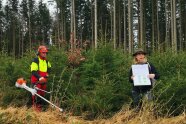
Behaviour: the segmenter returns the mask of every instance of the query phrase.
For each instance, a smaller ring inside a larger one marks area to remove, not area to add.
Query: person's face
[[[46,52],[41,52],[40,55],[41,57],[46,58],[47,54]]]
[[[138,54],[135,56],[135,57],[138,63],[143,63],[145,60],[145,55],[142,53]]]

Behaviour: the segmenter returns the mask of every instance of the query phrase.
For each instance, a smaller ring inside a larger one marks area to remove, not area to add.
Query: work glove
[[[47,81],[47,79],[43,77],[40,77],[39,79],[39,83],[46,83]]]

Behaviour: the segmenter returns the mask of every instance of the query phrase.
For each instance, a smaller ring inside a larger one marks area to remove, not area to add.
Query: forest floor
[[[71,114],[63,113],[60,112],[56,110],[48,110],[45,112],[37,112],[35,111],[31,108],[29,109],[25,107],[21,108],[16,108],[11,107],[4,109],[0,108],[0,123],[7,124],[185,124],[186,122],[186,117],[185,113],[184,113],[179,116],[173,117],[156,117],[150,112],[145,111],[141,111],[137,113],[131,110],[125,111],[121,111],[115,114],[112,118],[106,119],[98,119],[91,121],[85,120],[81,117],[77,116],[72,116]]]

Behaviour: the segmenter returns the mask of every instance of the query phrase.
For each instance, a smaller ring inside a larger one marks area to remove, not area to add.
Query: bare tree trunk
[[[110,12],[111,18],[111,41],[113,41],[113,12],[112,8]]]
[[[138,24],[136,25],[138,25],[136,29],[138,30],[137,38],[138,46],[138,47],[142,47],[140,46],[141,42],[141,32],[140,31],[141,27],[141,23],[140,18],[141,20],[140,15],[141,17],[140,13],[141,15],[140,10],[141,12],[140,8],[141,10],[140,5],[141,0],[137,0],[136,3],[138,7],[137,8],[137,14]]]
[[[121,19],[122,21],[121,17],[122,19],[121,12],[121,7],[119,3],[119,10],[118,19],[119,17],[118,22],[118,36],[119,48],[121,48],[121,43],[122,45],[121,38],[121,28],[122,30],[121,25]],[[120,0],[120,2],[121,2],[121,1]]]
[[[0,50],[2,53],[2,47],[3,37],[1,24],[0,22]]]
[[[73,28],[74,36],[73,34],[74,38],[73,41],[74,39],[74,48],[76,48],[76,20],[75,7],[75,0],[73,0]]]
[[[69,43],[67,43],[66,33],[68,33],[66,32],[66,20],[64,19],[64,24],[63,25],[64,25],[64,29],[63,29],[64,31],[63,31],[64,32],[64,41],[66,42],[67,46],[69,45]],[[68,48],[69,48],[69,47]]]
[[[183,38],[182,25],[182,9],[181,5],[182,7],[181,0],[179,0],[179,8],[180,6],[179,17],[180,15],[179,21],[180,25],[179,23],[179,39],[180,43],[179,41],[180,48],[179,46],[180,50],[183,50]]]
[[[93,12],[94,9],[92,4],[91,9],[91,21],[92,35],[92,40],[91,43],[93,49],[94,47],[94,40],[95,42],[94,37],[94,10]]]
[[[159,11],[158,13],[159,8],[158,3],[160,1],[157,0],[157,4],[156,2],[157,7],[156,12],[157,10],[157,44],[158,50],[160,53],[160,41],[159,28]]]
[[[144,50],[147,51],[148,47],[149,49],[146,37],[146,20],[143,14],[143,42]],[[144,11],[143,12],[144,14]]]
[[[176,27],[176,11],[175,4],[175,0],[171,0],[171,19],[172,17],[171,21],[172,19],[171,24],[171,29],[172,43],[172,50],[173,52],[177,52],[177,39],[176,34],[177,36]]]
[[[57,2],[57,29],[55,35],[56,35],[55,40],[55,44],[58,45],[59,50],[60,48],[60,28],[59,15],[59,6]]]
[[[127,42],[126,29],[126,17],[127,19],[126,14],[126,5],[125,0],[124,1],[124,8],[123,6],[124,12],[124,39],[123,43],[124,47],[123,45],[124,49],[124,53],[126,50],[126,45],[127,47],[126,40]]]
[[[174,51],[177,52],[177,32],[176,19],[176,2],[177,1],[173,0],[173,12],[174,24],[173,22],[174,28]]]
[[[82,48],[83,46],[83,36],[82,23],[82,16],[80,19],[80,24],[81,24],[80,28],[81,26],[80,31],[80,46],[78,47]]]
[[[113,21],[114,24],[113,29],[114,37],[113,41],[114,45],[114,50],[116,50],[116,0],[113,0],[114,9],[113,7],[114,11],[114,18],[113,16],[114,20],[113,18],[114,23]]]
[[[70,37],[71,47],[71,48],[73,52],[76,47],[76,27],[75,14],[75,0],[71,0],[71,39]]]
[[[21,24],[19,24],[19,31],[18,35],[19,33],[18,38],[19,39],[18,44],[19,48],[18,49],[18,55],[20,58],[21,54]]]
[[[140,0],[140,36],[139,47],[142,48],[143,48],[144,42],[144,27],[143,22],[144,24],[143,20],[144,22],[143,17],[143,0]]]
[[[3,40],[3,36],[1,26],[0,29],[0,49],[2,53],[2,46],[3,48],[2,44]],[[0,25],[1,25],[1,24],[0,23]]]
[[[106,19],[105,33],[104,35],[105,35],[104,41],[105,39],[105,44],[106,46],[107,38],[107,26],[108,24]]]
[[[16,36],[15,31],[16,28],[15,23],[15,18],[13,21],[13,28],[12,26],[13,30],[12,32],[13,34],[13,56],[15,59],[16,54],[15,56],[15,46],[16,38],[15,34]]]
[[[128,0],[128,21],[129,25],[128,23],[129,28],[128,26],[129,32],[129,53],[132,53],[133,51],[133,33],[132,26],[133,22],[132,17],[132,0]]]
[[[103,19],[102,17],[100,21],[101,21],[100,25],[101,23],[100,27],[101,27],[99,34],[100,32],[100,40],[102,43],[103,39]]]
[[[65,37],[65,31],[64,33],[65,29],[65,25],[64,27],[65,23],[65,18],[64,14],[65,16],[64,9],[63,8],[59,8],[61,9],[61,40],[63,44],[65,50],[65,46],[66,48],[67,46],[68,45],[66,40]]]
[[[30,50],[31,53],[32,47],[31,34],[31,28],[30,15],[30,11],[31,11],[28,5],[28,11],[29,9],[28,14],[28,22],[29,20],[28,24],[29,36]],[[27,3],[29,3],[28,0]]]
[[[95,35],[94,33],[95,37],[95,40],[94,38],[95,42],[95,49],[97,49],[97,0],[93,1],[96,3],[94,3],[95,5],[95,13],[94,11],[95,16],[94,14],[95,18],[94,16],[95,22],[93,23],[95,23],[94,27],[95,25]]]
[[[70,41],[72,52],[74,49],[74,36],[73,38],[74,33],[73,30],[74,32],[73,26],[74,22],[73,24],[74,19],[73,18],[73,8],[74,10],[73,5],[73,0],[71,0],[71,30]]]
[[[24,37],[22,33],[21,38],[21,55],[23,58],[24,52]]]
[[[154,0],[152,2],[152,44],[151,42],[152,52],[156,51],[155,50],[155,4]]]
[[[166,30],[165,43],[165,47],[166,49],[170,48],[170,8],[169,4],[167,0],[165,0],[165,12],[166,20],[165,18],[166,26]]]

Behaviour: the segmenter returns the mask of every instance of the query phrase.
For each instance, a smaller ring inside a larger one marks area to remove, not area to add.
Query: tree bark
[[[133,51],[133,35],[132,31],[133,33],[132,26],[133,21],[132,18],[132,0],[128,0],[128,21],[129,25],[128,23],[129,37],[129,53],[132,53]]]
[[[95,18],[94,24],[95,28],[94,26],[95,32],[94,36],[95,35],[94,41],[95,39],[95,49],[97,49],[97,0],[94,1],[95,3],[94,2],[95,6],[94,10],[95,8],[94,15],[94,20]]]
[[[113,31],[114,35],[113,39],[114,37],[113,42],[114,46],[114,50],[116,50],[116,0],[113,0],[114,9],[113,7],[114,11],[113,9],[114,13],[113,19],[114,17],[113,22]]]
[[[127,42],[126,29],[126,17],[127,19],[126,14],[126,5],[125,0],[124,1],[124,8],[123,6],[124,12],[124,39],[123,43],[124,47],[123,45],[124,49],[123,47],[125,53],[126,50],[126,45],[127,47],[126,40]]]
[[[144,32],[143,27],[144,29],[143,20],[143,0],[140,0],[140,29],[139,33],[140,31],[140,36],[139,47],[142,48],[143,48],[143,43],[144,45],[143,41],[144,43],[144,39],[143,35],[144,37],[143,33],[144,34],[143,30]]]

